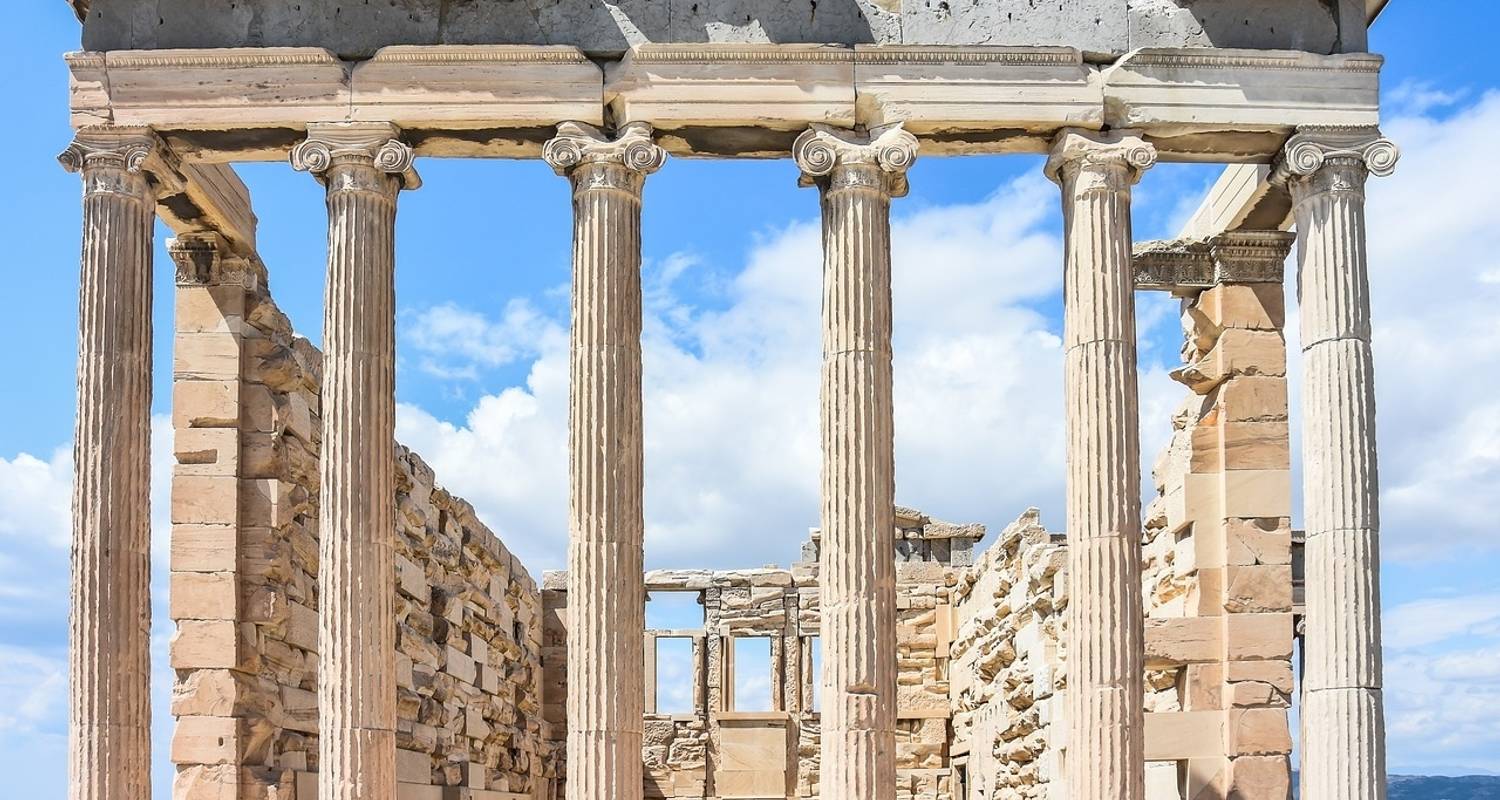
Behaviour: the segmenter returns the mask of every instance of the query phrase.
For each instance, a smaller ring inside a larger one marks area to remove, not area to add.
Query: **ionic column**
[[[1302,428],[1306,577],[1306,626],[1302,701],[1302,796],[1324,800],[1379,800],[1386,795],[1378,566],[1378,497],[1373,370],[1363,188],[1368,174],[1390,175],[1399,156],[1396,147],[1373,129],[1305,128],[1288,142],[1275,175],[1291,192],[1298,240],[1298,287],[1303,373]]]
[[[567,705],[567,797],[571,800],[639,800],[643,794],[642,771],[644,590],[643,583],[643,475],[640,242],[641,198],[645,177],[662,166],[666,153],[652,142],[650,125],[631,122],[612,140],[590,125],[567,121],[544,147],[543,158],[572,184],[574,208],[569,428],[570,434],[568,701]]]
[[[81,173],[84,185],[73,491],[69,639],[70,685],[69,752],[69,798],[73,800],[147,800],[150,796],[150,684],[149,507],[152,311],[151,278],[155,209],[152,189],[142,167],[159,143],[146,129],[84,129],[58,158],[67,170]]]
[[[319,800],[394,800],[396,699],[393,552],[395,487],[394,434],[394,237],[397,193],[419,187],[411,148],[397,139],[399,131],[390,124],[329,123],[309,126],[308,138],[291,151],[293,168],[311,173],[326,187],[329,228],[323,337],[322,438],[320,462],[319,671]]]
[[[820,795],[826,798],[873,800],[895,798],[895,661],[894,490],[891,276],[889,215],[890,199],[907,194],[906,172],[916,158],[917,140],[897,125],[862,134],[817,126],[799,136],[792,151],[805,185],[820,188],[823,238],[823,355],[821,385],[822,488],[820,571],[821,632],[823,651]]]
[[[1066,647],[1069,718],[1067,764],[1068,794],[1075,800],[1141,800],[1144,795],[1144,642],[1140,565],[1140,482],[1136,349],[1132,265],[1131,188],[1156,159],[1154,147],[1130,132],[1099,133],[1069,130],[1058,134],[1045,173],[1062,187],[1065,232],[1064,299],[1065,394],[1067,439],[1066,522],[1070,595]]]

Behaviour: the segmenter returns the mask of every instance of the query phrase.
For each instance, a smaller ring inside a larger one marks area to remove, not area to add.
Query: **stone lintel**
[[[1279,231],[1226,231],[1210,238],[1143,242],[1135,246],[1133,255],[1136,289],[1166,291],[1175,294],[1188,294],[1223,283],[1282,283],[1284,275],[1284,264],[1295,241],[1295,234]]]
[[[1300,125],[1370,126],[1378,123],[1381,56],[1361,53],[1328,56],[1302,52],[1213,49],[1146,49],[1132,52],[1104,69],[1105,121],[1110,128],[1143,128],[1158,148],[1178,160],[1262,162],[1279,151],[1280,145]]]
[[[1228,166],[1209,190],[1198,209],[1185,225],[1178,237],[1184,239],[1208,238],[1222,232],[1240,229],[1255,230],[1284,230],[1290,227],[1291,199],[1284,186],[1277,186],[1270,183],[1271,169],[1270,164],[1234,164]]]
[[[391,122],[406,131],[423,156],[535,156],[560,120],[602,124],[602,72],[577,49],[563,46],[496,45],[387,46],[369,60],[347,62],[320,48],[242,48],[215,50],[126,51],[68,54],[74,124],[141,124],[156,129],[181,152],[208,160],[281,160],[311,123],[355,121]]]
[[[558,122],[649,121],[670,153],[720,157],[786,157],[797,134],[814,123],[840,127],[874,127],[898,122],[923,140],[924,154],[1045,152],[1058,129],[1138,128],[1171,161],[1269,162],[1299,125],[1373,125],[1377,122],[1380,57],[1366,54],[1322,55],[1300,52],[1201,48],[1139,50],[1101,67],[1072,48],[962,45],[695,44],[637,46],[602,68],[574,47],[542,45],[403,45],[386,47],[366,61],[344,61],[322,48],[290,47],[86,52],[69,54],[73,124],[139,125],[154,128],[183,157],[192,160],[278,160],[301,139],[308,123],[374,120],[400,125],[420,156],[535,157]]]

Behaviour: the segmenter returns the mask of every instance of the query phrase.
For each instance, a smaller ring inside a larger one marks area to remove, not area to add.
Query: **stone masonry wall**
[[[646,631],[646,715],[642,756],[646,798],[818,797],[820,738],[814,699],[817,684],[812,655],[819,628],[818,577],[818,539],[816,531],[803,550],[803,559],[789,570],[773,568],[738,570],[660,570],[646,573],[645,584],[649,592],[696,592],[704,608],[703,628]],[[896,542],[897,604],[897,796],[903,800],[955,800],[949,754],[948,664],[955,606],[950,596],[984,527],[941,523],[909,509],[898,509]],[[546,710],[554,748],[565,739],[567,595],[564,573],[549,573],[544,577],[544,658]],[[658,638],[691,639],[693,657],[693,711],[685,714],[655,714],[655,652]],[[737,637],[764,637],[770,639],[771,709],[745,710],[735,707],[732,641]]]
[[[1285,798],[1289,792],[1291,739],[1287,715],[1293,688],[1290,458],[1287,424],[1282,288],[1268,284],[1223,284],[1183,300],[1184,366],[1172,374],[1191,391],[1172,419],[1174,435],[1153,469],[1158,496],[1145,511],[1142,590],[1146,616],[1146,717],[1147,797],[1151,800],[1221,800],[1240,797]],[[968,784],[969,798],[1065,798],[1060,759],[1066,758],[1063,694],[1067,664],[1061,646],[1067,616],[1066,536],[1046,533],[1033,509],[1007,528],[957,587],[958,629],[952,650],[950,678],[954,708],[952,753]]]
[[[171,755],[178,768],[175,800],[309,800],[317,795],[317,546],[320,352],[297,335],[269,295],[263,265],[227,255],[220,240],[187,238],[172,243],[178,271],[173,404],[175,465],[172,489],[171,615],[177,624],[170,661],[177,674],[171,709],[177,720]],[[437,486],[433,472],[418,456],[397,446],[396,608],[398,683],[398,797],[404,800],[491,800],[543,796],[548,771],[543,754],[540,593],[528,573],[464,502]]]
[[[1067,603],[1066,551],[1062,536],[1045,531],[1037,509],[1030,509],[1004,530],[955,588],[959,624],[952,647],[950,673],[953,720],[952,751],[966,779],[965,797],[1024,799],[1065,797],[1059,750],[1066,730],[1064,705],[1065,671],[1062,667],[1063,613]]]
[[[1193,800],[1230,797],[1286,797],[1289,790],[1291,738],[1287,716],[1293,687],[1290,452],[1286,390],[1283,289],[1279,283],[1223,284],[1183,299],[1184,365],[1172,375],[1190,390],[1172,419],[1174,435],[1152,469],[1158,495],[1145,511],[1143,573],[1147,621],[1147,712],[1153,712],[1155,740],[1147,745],[1159,756],[1176,756],[1180,796]],[[1217,743],[1216,749],[1202,748],[1204,739]]]

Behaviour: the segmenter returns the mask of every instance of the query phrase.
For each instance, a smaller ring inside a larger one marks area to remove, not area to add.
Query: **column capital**
[[[398,177],[403,189],[414,190],[421,187],[421,179],[414,167],[414,150],[400,139],[400,127],[390,123],[339,122],[335,123],[309,123],[306,137],[291,150],[290,161],[295,170],[308,172],[324,182],[329,170],[337,166],[368,166],[380,172]]]
[[[1399,148],[1375,127],[1323,126],[1302,126],[1286,143],[1272,171],[1271,182],[1281,184],[1288,184],[1300,178],[1309,178],[1317,174],[1326,166],[1356,167],[1367,173],[1382,177],[1391,176],[1399,159]]]
[[[814,124],[797,138],[792,149],[793,158],[801,173],[798,184],[804,187],[818,185],[827,188],[845,188],[856,187],[877,188],[891,197],[901,197],[908,193],[907,171],[917,158],[918,140],[898,122],[863,132]],[[844,169],[850,167],[866,167],[861,170]]]
[[[1181,295],[1190,294],[1223,283],[1282,283],[1284,275],[1284,265],[1295,242],[1295,235],[1284,231],[1234,230],[1206,238],[1140,242],[1135,246],[1133,254],[1135,285],[1138,290],[1162,290]]]
[[[1067,180],[1083,175],[1091,176],[1091,188],[1125,189],[1138,182],[1142,174],[1157,162],[1157,150],[1136,130],[1121,130],[1105,132],[1071,128],[1058,132],[1043,172],[1052,181],[1061,185]]]
[[[132,174],[139,174],[150,156],[160,152],[162,146],[158,137],[149,128],[136,127],[92,126],[79,129],[73,141],[56,157],[65,170],[77,173],[96,168],[115,169]]]
[[[181,234],[167,241],[167,251],[176,268],[176,283],[180,286],[196,286],[222,284],[254,286],[262,269],[257,261],[240,256],[222,235],[213,231],[201,231]]]
[[[567,121],[558,124],[556,136],[544,143],[542,157],[558,175],[571,178],[577,175],[580,167],[599,165],[619,167],[631,174],[630,185],[619,185],[610,181],[608,171],[591,172],[591,181],[596,185],[625,189],[635,189],[641,185],[641,179],[661,168],[666,160],[666,151],[652,141],[653,130],[650,124],[643,122],[631,122],[621,127],[613,139],[596,127],[581,122]]]

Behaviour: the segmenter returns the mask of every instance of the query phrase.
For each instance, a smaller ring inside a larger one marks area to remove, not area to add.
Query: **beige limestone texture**
[[[320,799],[325,800],[390,800],[395,794],[396,707],[394,643],[394,591],[390,581],[395,508],[394,419],[394,307],[396,198],[402,188],[417,189],[411,149],[397,138],[399,131],[389,124],[312,126],[308,138],[291,153],[294,168],[313,173],[327,190],[329,256],[325,294],[321,453],[320,457],[319,684]]]
[[[144,163],[160,143],[144,130],[99,128],[82,130],[59,158],[66,169],[81,174],[83,186],[83,230],[80,266],[77,404],[74,439],[69,632],[69,698],[68,791],[70,800],[139,800],[150,795],[150,444],[152,261],[154,198]]]
[[[1144,647],[1140,590],[1140,513],[1133,268],[1131,261],[1130,188],[1156,160],[1156,150],[1132,132],[1097,134],[1069,130],[1059,135],[1046,171],[1062,187],[1064,223],[1064,334],[1069,562],[1072,595],[1069,607],[1069,729],[1068,792],[1079,800],[1141,800],[1144,792],[1143,722],[1141,705]]]
[[[666,154],[652,142],[649,125],[629,124],[611,138],[585,123],[560,124],[557,136],[545,145],[544,159],[572,183],[574,219],[569,431],[570,471],[568,577],[570,620],[567,639],[569,674],[567,709],[567,796],[576,800],[628,800],[642,797],[641,745],[644,692],[642,671],[644,626],[643,557],[643,450],[641,380],[641,194],[646,176],[662,166]]]
[[[1303,794],[1335,800],[1378,800],[1386,792],[1379,593],[1378,480],[1364,191],[1367,175],[1391,175],[1399,153],[1376,129],[1306,128],[1288,142],[1276,175],[1291,191],[1298,234],[1298,268],[1303,376],[1303,487],[1306,523],[1307,623],[1303,702]]]
[[[230,499],[220,522],[173,512],[170,608],[179,628],[170,652],[178,674],[171,709],[179,721],[172,754],[178,768],[174,797],[180,800],[231,796],[251,800],[313,798],[318,774],[318,548],[321,353],[296,336],[269,294],[264,265],[238,256],[222,237],[184,235],[169,247],[178,267],[176,342],[236,330],[241,362],[226,376],[189,357],[175,374],[177,466],[196,482],[174,481],[174,505],[186,510],[215,507],[205,499]],[[549,796],[556,770],[543,732],[541,593],[520,564],[476,517],[471,506],[438,487],[433,471],[414,454],[395,448],[393,567],[397,798],[461,789],[478,799]],[[220,442],[206,450],[198,441]]]
[[[892,409],[890,199],[906,194],[906,171],[916,158],[916,139],[897,125],[871,132],[867,137],[817,126],[801,134],[793,148],[803,185],[817,185],[821,194],[823,246],[823,363],[820,395],[822,446],[820,597],[823,639],[821,792],[831,797],[894,798],[895,660],[895,579],[892,559],[894,520],[894,437]]]
[[[560,120],[652,124],[662,132],[660,143],[673,153],[730,157],[785,157],[799,131],[812,124],[873,128],[901,122],[935,154],[1046,152],[1050,139],[1063,128],[1138,128],[1168,156],[1189,161],[1268,162],[1297,125],[1372,125],[1377,122],[1380,57],[1362,53],[1334,54],[1194,47],[1141,49],[1100,65],[1095,53],[1053,46],[700,43],[642,43],[598,64],[573,47],[512,45],[401,45],[384,47],[368,59],[343,60],[321,47],[284,47],[82,52],[68,55],[73,124],[143,125],[162,130],[175,149],[217,161],[278,159],[307,125],[342,119],[394,122],[413,135],[421,155],[535,157],[545,143],[544,131]]]
[[[654,570],[643,580],[652,593],[695,593],[705,609],[701,628],[646,631],[648,661],[652,644],[668,637],[692,639],[692,711],[668,715],[646,711],[641,752],[646,798],[702,798],[778,785],[784,797],[819,797],[821,758],[821,713],[814,708],[813,648],[820,638],[821,614],[817,547],[822,532],[814,531],[801,560],[787,569],[707,570]],[[955,609],[952,593],[967,565],[969,550],[985,533],[982,525],[952,525],[904,508],[898,512],[892,558],[896,579],[896,653],[895,792],[900,799],[956,800],[949,743],[949,649]],[[566,627],[569,608],[566,575],[550,572],[544,580],[546,715],[550,721],[564,719],[566,689]],[[741,666],[734,662],[732,640],[747,636],[771,640],[771,708],[738,708],[732,690]],[[951,545],[936,552],[905,547],[914,542],[941,542]],[[559,744],[565,735],[555,721],[551,728],[552,744]]]

